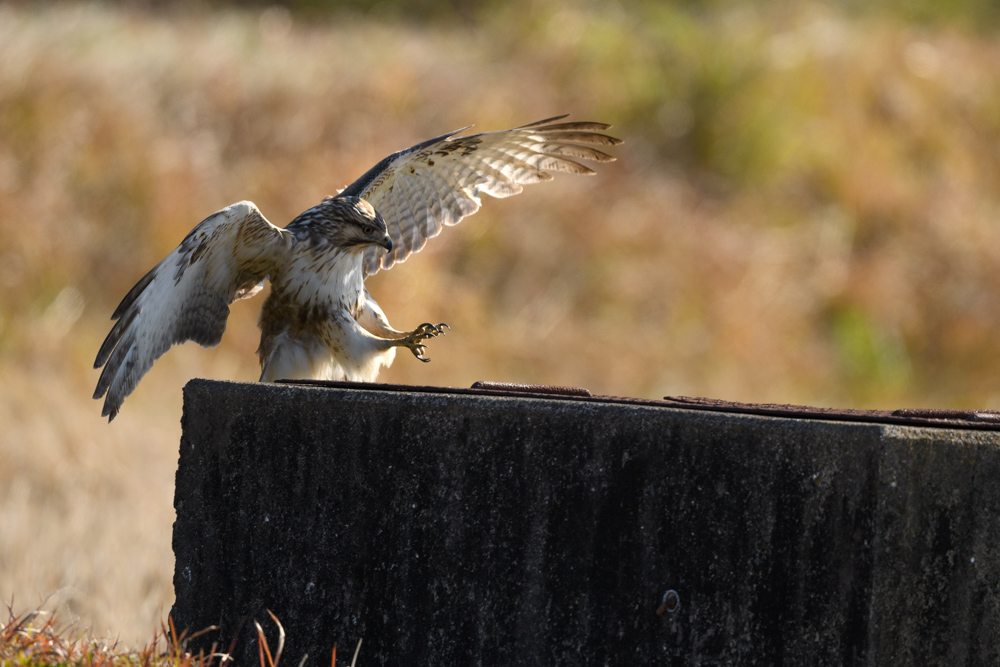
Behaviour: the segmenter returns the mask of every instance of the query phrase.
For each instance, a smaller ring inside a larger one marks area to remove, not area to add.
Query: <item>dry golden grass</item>
[[[498,129],[568,111],[577,119],[609,121],[627,142],[593,179],[565,176],[511,200],[486,202],[482,212],[368,286],[398,328],[445,320],[453,331],[430,345],[430,365],[401,356],[382,381],[465,387],[479,379],[582,385],[600,393],[655,397],[672,394],[855,407],[999,407],[1000,177],[1000,44],[945,28],[917,28],[883,19],[854,19],[809,5],[688,11],[653,2],[638,11],[523,1],[485,11],[478,21],[452,28],[375,23],[359,16],[297,22],[275,10],[148,14],[93,5],[0,6],[0,573],[0,595],[24,609],[54,591],[93,633],[143,645],[172,602],[172,491],[183,383],[194,376],[255,380],[256,302],[237,303],[225,340],[216,351],[183,345],[160,360],[109,428],[90,396],[97,376],[90,367],[114,306],[129,287],[208,213],[247,197],[278,225],[351,180],[392,150],[474,121],[479,129]]]
[[[20,665],[25,667],[62,666],[95,667],[99,666],[132,667],[214,667],[226,664],[225,659],[214,652],[192,654],[185,651],[186,634],[178,634],[172,626],[154,634],[153,641],[139,649],[129,649],[116,644],[90,638],[60,626],[53,614],[45,612],[32,612],[19,616],[9,609],[7,619],[0,622],[0,665]],[[261,666],[267,667],[262,659]]]
[[[0,664],[5,666],[42,667],[220,667],[233,664],[230,656],[236,640],[229,647],[216,645],[193,652],[189,647],[190,642],[203,633],[213,631],[214,627],[193,633],[177,629],[170,618],[155,632],[151,641],[137,649],[90,637],[71,628],[62,627],[53,613],[36,610],[19,616],[9,607],[7,621],[0,621]],[[268,612],[278,633],[273,649],[260,623],[255,621],[259,667],[280,667],[286,636],[281,623],[273,613]],[[361,646],[359,639],[349,666],[355,667]],[[333,643],[330,666],[335,667],[337,660],[337,644]]]

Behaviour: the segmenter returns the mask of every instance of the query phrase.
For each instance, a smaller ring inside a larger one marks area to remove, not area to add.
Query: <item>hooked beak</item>
[[[383,247],[388,251],[391,252],[393,247],[393,243],[389,235],[387,233],[379,244]]]

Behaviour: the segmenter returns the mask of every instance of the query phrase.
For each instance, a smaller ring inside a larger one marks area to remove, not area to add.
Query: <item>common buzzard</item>
[[[592,146],[621,144],[620,140],[600,133],[611,126],[593,122],[559,122],[565,115],[507,130],[456,137],[467,128],[436,137],[386,157],[351,185],[294,218],[284,229],[272,225],[251,201],[243,201],[224,208],[199,223],[176,248],[130,290],[111,317],[116,321],[97,354],[95,368],[103,367],[93,398],[105,397],[102,415],[113,419],[145,373],[171,345],[191,340],[209,348],[220,342],[232,302],[259,293],[265,279],[271,280],[272,291],[263,304],[259,322],[261,381],[281,379],[316,379],[374,381],[381,367],[391,365],[397,347],[405,347],[424,362],[424,341],[443,333],[446,325],[423,324],[409,332],[392,329],[383,312],[365,288],[365,278],[406,259],[447,226],[454,225],[480,208],[482,194],[503,198],[520,193],[523,185],[552,179],[552,172],[595,173],[577,160],[604,162],[616,159]]]

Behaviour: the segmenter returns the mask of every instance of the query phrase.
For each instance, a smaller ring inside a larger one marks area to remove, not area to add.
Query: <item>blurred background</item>
[[[5,3],[0,13],[0,598],[24,611],[54,593],[66,622],[129,643],[146,642],[172,603],[172,497],[183,383],[194,377],[255,381],[259,298],[235,304],[225,339],[215,351],[185,344],[160,359],[110,427],[100,416],[93,359],[120,297],[201,219],[234,201],[251,198],[279,226],[396,150],[472,122],[479,131],[501,129],[562,113],[615,124],[610,133],[627,141],[595,177],[562,176],[512,199],[486,201],[483,210],[403,264],[370,280],[368,287],[398,329],[444,320],[453,332],[431,343],[427,365],[401,353],[381,381],[464,387],[481,380],[581,385],[596,393],[655,398],[670,395],[862,408],[1000,408],[1000,39],[1000,5],[987,0],[884,0],[830,3],[720,1],[576,2],[562,0],[326,2],[304,0],[281,6],[252,3]]]

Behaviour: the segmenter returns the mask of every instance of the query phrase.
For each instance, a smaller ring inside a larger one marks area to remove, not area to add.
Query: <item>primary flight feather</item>
[[[406,347],[425,362],[423,341],[443,333],[444,325],[423,324],[412,331],[396,331],[364,287],[366,277],[388,268],[417,252],[446,225],[453,225],[480,209],[482,194],[505,197],[520,193],[523,185],[552,179],[552,172],[595,173],[577,160],[604,162],[616,159],[592,146],[614,146],[622,141],[600,133],[611,126],[592,122],[559,122],[562,116],[503,131],[457,136],[463,129],[436,137],[386,157],[350,186],[299,215],[283,229],[273,226],[250,201],[238,202],[215,213],[197,225],[176,248],[130,290],[111,317],[116,321],[96,356],[95,368],[103,368],[93,398],[105,398],[102,415],[114,419],[124,401],[152,365],[171,345],[191,340],[209,348],[220,342],[233,300],[254,296],[268,279],[272,287],[259,319],[261,382],[282,379],[375,380],[381,367],[391,365],[397,347]]]

